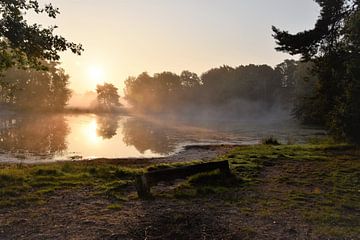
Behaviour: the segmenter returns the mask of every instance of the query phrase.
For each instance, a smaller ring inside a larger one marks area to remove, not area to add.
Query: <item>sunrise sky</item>
[[[144,71],[151,73],[165,71],[179,73],[183,70],[189,70],[199,74],[211,68],[226,64],[232,66],[251,63],[260,64],[264,63],[274,66],[290,56],[274,51],[275,44],[271,34],[271,25],[294,32],[312,28],[319,14],[319,8],[313,0],[163,0],[40,0],[41,3],[51,3],[60,9],[61,13],[56,20],[50,20],[45,17],[38,17],[30,16],[31,20],[40,21],[44,26],[59,25],[58,33],[72,41],[83,44],[85,51],[80,58],[69,53],[62,54],[62,66],[71,77],[71,88],[80,93],[95,89],[96,84],[106,81],[114,84],[121,90],[124,85],[124,80],[130,75],[137,75]]]

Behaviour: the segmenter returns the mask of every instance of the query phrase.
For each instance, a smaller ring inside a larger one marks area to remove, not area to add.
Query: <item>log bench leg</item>
[[[225,163],[224,161],[224,165],[220,168],[220,172],[225,175],[228,176],[232,175],[231,174],[229,163],[227,160]]]
[[[139,198],[145,199],[150,198],[151,198],[150,187],[150,186],[147,179],[146,175],[141,175],[143,176],[137,176],[136,179],[136,187],[138,194]]]

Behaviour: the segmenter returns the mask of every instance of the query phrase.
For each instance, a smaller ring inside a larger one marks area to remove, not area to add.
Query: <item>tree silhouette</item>
[[[201,80],[196,73],[191,73],[193,72],[187,71],[186,70],[182,72],[180,76],[181,85],[185,88],[192,88],[200,86],[201,82]]]
[[[281,76],[281,86],[279,94],[280,92],[281,101],[286,108],[291,109],[295,100],[295,93],[297,85],[296,78],[295,74],[298,68],[298,62],[294,60],[286,60],[276,66],[275,70],[278,71]]]
[[[120,96],[118,95],[117,90],[118,90],[113,84],[105,83],[102,85],[97,85],[96,92],[97,90],[97,97],[98,103],[100,108],[104,110],[109,110],[113,109],[113,108],[121,105],[119,101]]]
[[[360,12],[358,0],[336,0],[332,1],[316,0],[321,8],[320,16],[317,21],[313,29],[294,34],[290,34],[273,26],[274,36],[278,45],[277,50],[287,52],[293,55],[297,54],[301,54],[303,60],[311,60],[315,63],[314,70],[319,79],[318,84],[318,88],[315,93],[314,98],[318,99],[320,108],[318,110],[324,116],[321,123],[326,126],[339,137],[345,137],[355,142],[360,143],[360,42]]]
[[[0,72],[5,70],[14,66],[23,67],[29,67],[39,69],[43,69],[42,60],[57,61],[60,59],[59,52],[65,51],[69,49],[74,53],[80,55],[83,46],[67,41],[64,37],[54,34],[54,30],[58,27],[55,26],[44,28],[39,24],[30,24],[25,20],[24,15],[30,12],[37,14],[45,14],[51,18],[55,18],[59,13],[59,9],[54,7],[50,3],[41,8],[37,0],[0,0]]]
[[[197,107],[203,109],[212,107],[227,109],[226,105],[236,106],[233,103],[239,100],[257,102],[265,108],[269,108],[276,102],[279,97],[282,77],[280,72],[266,65],[248,65],[235,68],[226,66],[211,69],[203,74],[199,78],[197,74],[187,71],[183,71],[180,76],[170,72],[155,73],[152,77],[146,73],[142,73],[137,77],[129,77],[125,83],[125,96],[130,103],[138,110],[146,112],[171,112],[187,111],[187,109]],[[240,111],[246,106],[238,105],[236,109]]]
[[[317,98],[316,95],[319,80],[317,75],[313,73],[314,62],[299,62],[294,73],[295,85],[296,83],[295,90],[293,97],[294,102],[293,105],[293,115],[304,123],[307,124],[315,124],[319,125],[324,121],[324,117],[327,117],[323,113],[322,106],[323,108],[321,99]]]
[[[64,70],[58,66],[60,64],[56,62],[47,63],[45,62],[41,64],[46,67],[48,71],[40,70],[39,71],[32,69],[18,69],[14,67],[6,71],[0,79],[0,103],[2,103],[19,110],[34,110],[41,111],[39,110],[52,111],[62,111],[70,97],[71,93],[70,89],[68,88],[69,80],[69,76],[65,74]]]

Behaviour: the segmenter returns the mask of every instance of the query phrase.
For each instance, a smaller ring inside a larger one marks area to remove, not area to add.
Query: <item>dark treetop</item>
[[[54,34],[54,31],[58,26],[51,26],[46,28],[39,24],[29,24],[25,18],[27,13],[45,14],[51,18],[56,18],[57,14],[59,14],[59,9],[54,7],[50,4],[41,7],[37,0],[0,0],[0,72],[1,72],[13,66],[37,68],[43,68],[40,60],[59,61],[59,52],[70,50],[74,53],[80,55],[83,50],[81,45],[67,41],[64,37]]]

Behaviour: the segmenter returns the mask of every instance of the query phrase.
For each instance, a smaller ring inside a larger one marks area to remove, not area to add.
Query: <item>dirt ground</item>
[[[49,197],[44,204],[32,206],[24,209],[14,208],[0,211],[0,239],[81,239],[85,240],[92,239],[256,239],[307,239],[311,229],[294,216],[284,213],[284,216],[271,218],[267,217],[261,217],[252,214],[257,208],[256,203],[245,206],[228,204],[218,199],[204,198],[188,200],[168,199],[158,199],[147,201],[136,200],[125,202],[118,211],[106,208],[110,203],[107,199],[94,195],[91,190],[85,188],[78,191],[59,191]],[[238,192],[240,199],[242,194],[252,194]],[[243,211],[243,207],[249,207],[248,211]]]

